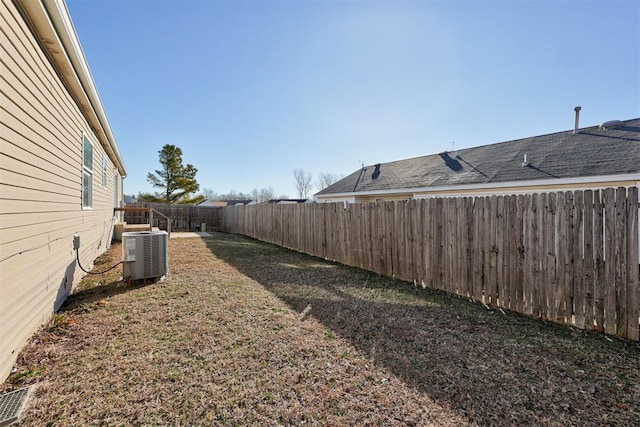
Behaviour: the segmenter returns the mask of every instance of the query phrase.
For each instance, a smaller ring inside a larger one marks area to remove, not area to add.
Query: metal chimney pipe
[[[579,131],[579,115],[581,108],[581,106],[577,106],[574,108],[575,114],[575,125],[574,129],[573,134],[577,134]]]

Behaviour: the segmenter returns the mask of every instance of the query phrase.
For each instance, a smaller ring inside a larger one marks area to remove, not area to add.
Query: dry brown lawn
[[[19,357],[16,373],[0,388],[0,392],[31,384],[36,386],[21,425],[421,425],[640,425],[640,346],[632,343],[541,322],[492,309],[440,292],[425,290],[362,270],[346,267],[239,236],[217,234],[211,239],[171,239],[170,244],[170,277],[162,283],[130,286],[119,281],[121,270],[87,278],[48,327],[36,334]],[[120,246],[115,246],[96,262],[96,271],[120,260]]]

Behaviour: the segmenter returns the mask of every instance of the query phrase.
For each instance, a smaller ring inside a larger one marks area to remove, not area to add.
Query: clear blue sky
[[[640,1],[176,1],[123,1],[67,0],[69,9],[116,139],[127,166],[126,195],[152,191],[145,174],[159,167],[157,152],[168,142],[182,148],[184,162],[195,165],[200,186],[220,193],[272,186],[277,193],[295,197],[292,170],[299,167],[317,176],[321,171],[347,175],[361,166],[441,152],[453,148],[470,147],[572,129],[576,104],[582,106],[581,126],[595,125],[608,120],[640,117]]]

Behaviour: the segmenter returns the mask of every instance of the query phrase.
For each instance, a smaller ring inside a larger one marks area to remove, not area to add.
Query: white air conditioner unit
[[[134,280],[158,278],[168,274],[168,234],[164,231],[148,231],[146,232],[128,232],[122,233],[123,269],[123,280]]]

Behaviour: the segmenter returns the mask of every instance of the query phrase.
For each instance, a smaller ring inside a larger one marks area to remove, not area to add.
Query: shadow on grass
[[[59,311],[62,312],[70,311],[80,306],[94,303],[98,301],[131,291],[133,290],[143,288],[156,282],[149,282],[151,281],[133,283],[129,284],[121,280],[119,280],[86,288],[70,295],[64,303]]]
[[[217,234],[206,242],[213,254],[263,286],[298,312],[307,311],[328,328],[327,337],[336,336],[346,340],[376,363],[435,400],[463,413],[474,424],[607,424],[640,425],[640,352],[637,344],[539,321],[517,314],[487,309],[481,305],[438,291],[415,288],[412,284],[391,279],[366,271],[329,262],[240,236]]]

